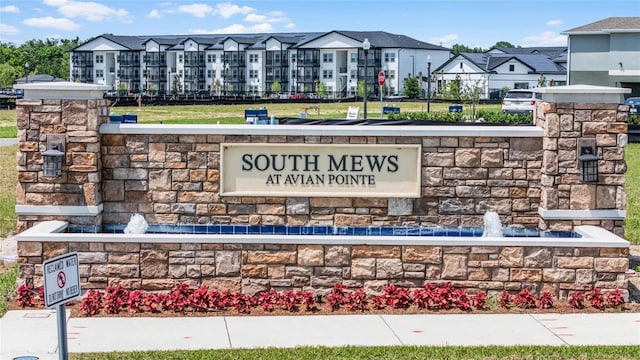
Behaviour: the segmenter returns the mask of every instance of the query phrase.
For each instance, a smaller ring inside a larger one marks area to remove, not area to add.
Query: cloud
[[[156,9],[152,10],[151,11],[147,16],[149,18],[161,18],[162,16],[158,10]]]
[[[20,12],[19,8],[13,5],[10,5],[6,6],[0,7],[0,12],[13,13],[20,13]]]
[[[284,28],[291,29],[295,28],[296,25],[293,23],[286,23],[288,24],[284,25]]]
[[[210,6],[206,4],[192,4],[190,5],[184,5],[178,6],[177,10],[180,12],[183,12],[199,18],[203,18],[208,15],[214,12],[214,9]]]
[[[224,28],[218,29],[209,30],[201,29],[190,29],[189,32],[193,34],[235,34],[258,33],[265,33],[274,32],[273,25],[266,23],[247,26],[240,24],[234,24]]]
[[[43,0],[44,4],[52,7],[56,7],[58,12],[67,18],[81,18],[92,22],[107,21],[116,18],[123,22],[131,22],[130,15],[125,9],[115,9],[96,2],[86,2],[67,0]]]
[[[561,20],[551,20],[547,22],[546,25],[551,26],[557,26],[563,24],[563,21]]]
[[[248,14],[244,19],[244,21],[252,23],[285,23],[290,21],[282,12],[278,11],[273,11],[263,15],[252,13]]]
[[[0,33],[5,34],[3,35],[12,34],[10,35],[17,34],[19,31],[19,29],[13,26],[0,23]]]
[[[524,43],[523,46],[567,46],[567,37],[552,31],[545,31],[537,35],[534,35],[526,37],[523,40]]]
[[[458,40],[459,36],[458,34],[446,34],[436,37],[431,38],[427,41],[430,43],[437,44],[441,44],[445,45],[449,44],[453,44],[454,41]]]
[[[48,17],[44,17],[42,18],[30,18],[23,20],[24,24],[29,26],[36,27],[51,28],[60,30],[71,31],[79,29],[81,26],[68,19]]]
[[[220,3],[216,4],[214,14],[222,16],[224,18],[228,18],[234,15],[239,14],[248,15],[246,14],[252,13],[256,11],[255,9],[247,6],[241,6],[243,7],[227,2],[225,3]]]

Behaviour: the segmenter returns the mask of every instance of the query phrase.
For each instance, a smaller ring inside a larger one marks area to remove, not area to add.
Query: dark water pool
[[[155,224],[148,227],[146,234],[169,234],[256,235],[287,235],[322,236],[328,235],[345,236],[404,236],[437,237],[481,237],[483,233],[483,228],[461,228],[421,227],[387,226],[378,227],[374,226],[361,227],[323,226],[301,226],[267,225],[256,226],[248,225],[194,225],[190,224],[170,225],[159,225]],[[538,229],[502,228],[503,237],[533,237],[556,238],[578,238],[582,236],[574,232],[543,231]],[[108,224],[101,227],[93,226],[68,226],[67,233],[123,233],[126,224]]]

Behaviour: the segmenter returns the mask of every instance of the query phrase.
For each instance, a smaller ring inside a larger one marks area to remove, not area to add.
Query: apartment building
[[[273,33],[269,34],[128,36],[104,34],[96,37],[71,50],[70,59],[70,77],[73,81],[109,85],[115,90],[151,95],[164,94],[254,95],[259,96],[276,92],[286,94],[315,94],[323,87],[331,98],[355,96],[359,83],[365,81],[370,95],[402,94],[404,78],[427,73],[427,62],[431,61],[432,70],[449,60],[450,49],[421,41],[402,35],[379,31],[333,31],[322,33]],[[386,76],[385,87],[378,87],[378,75],[382,70]],[[367,52],[362,46],[366,38],[371,45]]]
[[[562,32],[568,36],[568,83],[628,88],[632,89],[631,96],[640,96],[640,17],[610,17]]]

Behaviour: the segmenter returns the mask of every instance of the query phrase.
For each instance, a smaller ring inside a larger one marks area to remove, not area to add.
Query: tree
[[[491,47],[491,49],[498,48],[516,48],[516,46],[507,41],[497,41],[496,44]]]
[[[328,92],[326,84],[322,82],[321,82],[318,84],[317,93],[320,98],[326,98],[328,94]]]
[[[468,75],[468,79],[462,85],[460,91],[460,98],[463,102],[471,104],[472,119],[476,120],[476,110],[479,103],[480,99],[485,92],[485,88],[486,80],[484,79],[471,80],[470,75]]]
[[[480,47],[471,48],[467,46],[460,44],[454,44],[452,47],[452,53],[456,55],[462,53],[481,53],[485,51],[485,50]]]
[[[409,98],[417,98],[419,95],[419,91],[420,91],[417,78],[409,75],[403,80],[403,96],[405,96]]]
[[[282,87],[280,83],[277,81],[276,81],[271,84],[271,89],[270,89],[272,93],[278,93],[282,91]]]
[[[461,80],[460,75],[456,75],[455,79],[452,81],[447,82],[442,91],[442,94],[443,98],[451,100],[456,100],[460,99]]]
[[[539,79],[538,80],[538,87],[545,87],[547,82],[545,77],[544,74],[541,74]]]
[[[14,67],[22,76],[26,75],[27,69],[30,74],[47,74],[57,78],[69,79],[69,51],[80,43],[77,37],[74,39],[52,39],[40,40],[34,39],[26,42],[18,47],[12,44],[0,43],[0,64],[8,64]],[[28,70],[25,66],[27,62],[29,65]]]
[[[358,81],[357,88],[356,92],[358,97],[364,98],[364,82],[365,81],[362,80]]]
[[[176,96],[177,95],[181,93],[182,93],[182,89],[181,78],[179,74],[177,73],[176,73],[173,78],[172,89],[171,88],[172,95]]]
[[[11,86],[15,83],[16,79],[19,77],[19,73],[17,69],[10,65],[5,63],[0,63],[0,87],[4,87]]]

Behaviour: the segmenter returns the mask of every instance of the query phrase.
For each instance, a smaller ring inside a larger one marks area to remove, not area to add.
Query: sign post
[[[378,74],[378,82],[379,86],[380,102],[381,112],[381,116],[382,120],[384,118],[383,107],[382,103],[383,97],[382,92],[383,94],[383,87],[385,83],[385,75],[384,71],[380,71]]]
[[[78,259],[78,254],[74,252],[56,257],[43,262],[44,292],[45,306],[48,308],[56,306],[58,336],[59,360],[68,360],[68,355],[66,321],[66,303],[80,296],[79,266]]]

